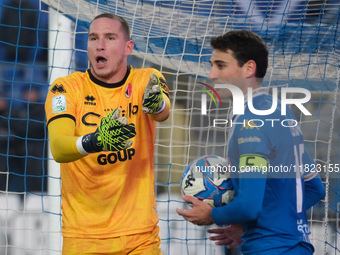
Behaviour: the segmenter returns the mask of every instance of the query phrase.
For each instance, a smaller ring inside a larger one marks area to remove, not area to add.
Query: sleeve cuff
[[[76,146],[79,152],[84,155],[88,155],[89,154],[84,148],[82,144],[82,140],[83,136],[82,136],[78,138],[76,142]]]
[[[225,224],[220,220],[223,219],[223,215],[221,215],[221,213],[223,214],[223,210],[220,209],[223,209],[219,207],[215,207],[211,212],[211,215],[213,220],[215,224],[221,226]]]

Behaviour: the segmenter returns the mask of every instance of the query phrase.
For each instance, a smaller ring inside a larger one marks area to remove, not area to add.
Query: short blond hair
[[[110,13],[103,13],[98,15],[91,21],[90,26],[94,20],[101,18],[108,18],[110,19],[119,21],[121,24],[123,31],[126,35],[126,39],[129,40],[130,40],[130,28],[128,22],[122,17],[118,15]]]

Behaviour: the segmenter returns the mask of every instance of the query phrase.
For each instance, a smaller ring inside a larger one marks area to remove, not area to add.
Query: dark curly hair
[[[233,57],[237,60],[239,67],[243,66],[246,62],[250,60],[254,60],[256,64],[256,72],[255,76],[262,79],[265,75],[267,70],[268,64],[268,50],[263,40],[256,34],[250,31],[246,30],[240,30],[236,31],[230,31],[220,36],[214,37],[211,40],[211,45],[214,49],[226,52],[227,50],[231,50],[233,53]]]

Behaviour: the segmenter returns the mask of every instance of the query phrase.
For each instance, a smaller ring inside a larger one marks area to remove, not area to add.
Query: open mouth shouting
[[[100,68],[106,67],[105,66],[107,62],[107,59],[101,56],[97,56],[96,59],[97,67]]]

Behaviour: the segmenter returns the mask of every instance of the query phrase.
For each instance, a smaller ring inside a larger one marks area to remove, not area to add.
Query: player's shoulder
[[[249,117],[252,117],[261,119],[265,118],[274,117],[278,118],[281,114],[281,103],[279,99],[274,99],[273,96],[267,93],[260,93],[253,96],[251,102],[247,101],[245,109],[245,115],[249,115]],[[268,114],[259,115],[261,114],[254,113],[254,110],[250,109],[250,105],[252,105],[252,108],[258,111],[265,112],[271,112]]]
[[[272,95],[271,95],[267,93],[259,93],[261,94],[254,95],[252,99],[252,102],[255,109],[262,110],[270,109],[272,107],[273,103],[273,99]]]
[[[169,89],[165,78],[163,74],[158,70],[154,68],[133,68],[131,65],[130,68],[129,81],[135,81],[144,85],[139,88],[144,89],[146,86],[150,78],[150,74],[154,74],[159,78],[162,89],[165,94],[169,97]]]
[[[158,70],[154,68],[133,68],[131,65],[130,74],[134,76],[135,75],[144,75],[148,77],[149,77],[151,73],[153,73],[157,75],[159,77],[163,77],[163,74]]]
[[[72,84],[81,82],[85,80],[85,79],[89,79],[89,77],[88,72],[82,72],[76,71],[66,76],[60,77],[57,78],[53,83],[59,82],[68,83],[72,83]]]
[[[63,80],[66,82],[68,82],[73,84],[77,83],[76,84],[82,83],[84,80],[89,79],[89,75],[87,71],[86,72],[82,72],[76,71],[66,76],[61,78]]]
[[[57,92],[62,93],[66,93],[67,90],[79,90],[83,85],[85,80],[90,78],[87,72],[75,72],[66,76],[57,78],[53,83],[51,86],[50,91],[54,93]]]

